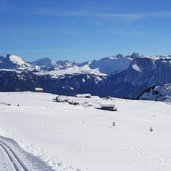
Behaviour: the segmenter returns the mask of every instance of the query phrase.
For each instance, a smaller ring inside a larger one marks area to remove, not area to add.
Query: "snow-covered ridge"
[[[138,58],[149,58],[155,61],[163,59],[163,61],[171,59],[170,55],[166,57],[160,56],[145,56],[141,55],[138,53],[132,53],[134,54],[128,56],[124,56],[121,54],[119,54],[115,56],[111,56],[99,59],[99,60],[88,61],[86,62],[78,63],[71,61],[65,60],[61,61],[56,61],[56,62],[47,57],[39,59],[33,62],[27,62],[20,57],[15,55],[10,55],[8,54],[6,58],[5,58],[1,56],[0,59],[0,69],[16,69],[36,71],[40,71],[40,74],[45,73],[47,73],[57,75],[67,74],[70,72],[71,74],[75,73],[79,73],[86,72],[104,75],[109,75],[119,73],[125,70],[127,70],[130,65],[132,61],[136,60]],[[142,70],[139,68],[138,70],[138,66],[137,66],[132,67],[138,71]],[[47,72],[47,71],[51,71],[52,72]]]
[[[129,66],[132,60],[131,58],[118,55],[116,56],[112,56],[100,59],[101,60],[95,60],[91,62],[90,61],[89,67],[93,69],[98,68],[100,72],[104,73],[108,75],[118,73],[127,69],[128,69]]]
[[[80,74],[88,74],[99,75],[103,76],[107,75],[100,72],[99,71],[98,69],[90,69],[88,65],[86,65],[81,67],[75,66],[73,66],[62,69],[58,69],[50,71],[42,71],[35,73],[38,75],[49,75],[53,77],[54,78],[58,78],[60,76],[65,75]]]
[[[9,58],[10,61],[15,64],[22,66],[23,65],[27,65],[27,64],[21,57],[13,55],[10,55]]]
[[[2,57],[0,59],[0,69],[9,69],[24,70],[28,70],[32,71],[35,70],[39,70],[39,66],[36,66],[32,65],[21,58],[21,57],[14,55],[7,54],[6,58]]]
[[[109,96],[125,98],[138,98],[143,91],[154,85],[159,85],[169,83],[171,83],[171,56],[166,57],[160,56],[152,57],[140,55],[135,53],[130,56],[119,55],[107,57],[101,59],[88,62],[79,63],[67,61],[68,60],[53,62],[50,58],[46,58],[38,60],[36,64],[31,64],[22,60],[17,56],[10,55],[5,58],[0,56],[0,75],[1,81],[5,84],[1,84],[0,89],[1,91],[5,91],[34,90],[36,86],[44,88],[45,92],[50,92],[68,95],[74,95],[78,93],[91,93],[95,95],[103,96]],[[11,71],[22,71],[21,73],[5,72],[5,70]]]

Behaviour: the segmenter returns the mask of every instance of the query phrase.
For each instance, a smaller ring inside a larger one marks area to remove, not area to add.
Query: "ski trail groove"
[[[11,163],[14,167],[16,169],[13,171],[29,171],[29,169],[27,169],[27,168],[15,153],[8,145],[0,140],[0,145],[3,149],[7,155]]]

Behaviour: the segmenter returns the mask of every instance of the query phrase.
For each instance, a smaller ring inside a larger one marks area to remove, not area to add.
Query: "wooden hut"
[[[114,104],[102,104],[100,105],[102,110],[116,111],[117,111],[117,109]]]

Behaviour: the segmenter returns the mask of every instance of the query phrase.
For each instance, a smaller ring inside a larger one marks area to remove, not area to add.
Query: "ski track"
[[[1,145],[0,148],[0,170],[3,171],[13,171],[14,169],[14,167],[6,153],[2,147]]]
[[[12,139],[5,137],[0,136],[0,171],[43,171],[54,171],[51,167],[47,165],[47,163],[42,160],[37,156],[35,156],[27,152],[20,147],[17,142],[16,142]]]
[[[6,170],[15,171],[29,171],[29,169],[27,169],[27,168],[23,163],[21,160],[9,146],[5,143],[0,140],[0,148],[3,150],[1,150],[3,155],[4,161],[4,165],[6,165],[4,169],[6,168]]]

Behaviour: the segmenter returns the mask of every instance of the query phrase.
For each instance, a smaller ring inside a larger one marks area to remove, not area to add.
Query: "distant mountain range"
[[[42,58],[32,62],[26,62],[25,60],[18,56],[7,54],[6,58],[2,56],[0,58],[0,91],[34,91],[35,87],[41,87],[47,92],[68,95],[75,95],[79,93],[90,93],[94,95],[105,96],[111,96],[125,98],[138,98],[144,91],[153,86],[159,86],[171,83],[171,56],[144,56],[137,53],[133,53],[132,55],[124,56],[120,54],[113,56],[103,58],[99,60],[88,61],[81,63],[72,62],[67,60],[63,61],[53,61],[49,58]]]

